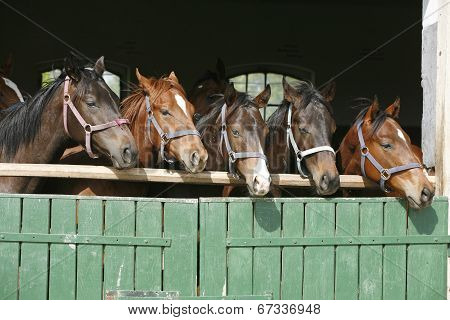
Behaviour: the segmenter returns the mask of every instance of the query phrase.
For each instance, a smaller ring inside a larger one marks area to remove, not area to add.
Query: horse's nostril
[[[132,153],[128,147],[124,149],[123,152],[122,156],[125,163],[131,163],[133,159],[133,157]]]
[[[196,151],[194,151],[191,155],[191,163],[195,166],[199,165],[200,160],[200,156],[198,152]]]
[[[433,196],[432,192],[427,188],[426,187],[422,190],[421,197],[422,202],[428,202]]]
[[[328,175],[324,174],[326,175],[323,175],[320,181],[320,186],[322,190],[324,190],[328,189],[329,183],[329,179]]]

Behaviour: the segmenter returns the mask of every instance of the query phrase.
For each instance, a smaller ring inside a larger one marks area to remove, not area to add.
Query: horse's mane
[[[362,109],[356,117],[354,123],[356,123],[359,121],[363,120],[367,113],[370,107],[373,103],[373,100],[366,98],[359,98],[355,99],[355,104],[351,107],[354,109]],[[372,129],[371,133],[373,134],[376,133],[383,124],[388,117],[391,117],[384,111],[386,110],[379,109],[378,110],[375,115],[374,119],[372,119]]]
[[[166,77],[156,78],[152,77],[147,79],[150,85],[149,88],[146,87],[145,89],[141,86],[136,89],[126,98],[121,102],[122,108],[122,115],[129,120],[131,124],[135,121],[141,107],[144,102],[145,95],[149,94],[150,100],[151,105],[158,99],[160,95],[169,90],[174,88],[185,96],[186,95],[185,91],[182,86],[178,83],[171,80],[170,78]],[[149,92],[145,90],[148,89]]]
[[[211,105],[210,111],[199,120],[196,126],[198,130],[202,135],[206,128],[216,125],[220,123],[220,115],[222,107],[225,102],[223,95],[217,95],[218,99],[214,102]],[[232,106],[228,106],[227,113],[227,117],[233,113],[237,108],[242,107],[256,107],[256,105],[253,101],[251,97],[245,93],[237,92],[237,96]]]
[[[42,88],[31,98],[26,100],[24,103],[16,104],[2,111],[0,118],[0,149],[3,157],[7,159],[14,157],[21,145],[26,145],[33,142],[40,129],[42,115],[46,107],[54,97],[56,91],[64,81],[66,76],[64,71],[53,83],[49,84]],[[75,94],[71,95],[74,102],[86,92],[89,82],[98,78],[94,71],[77,66],[79,72],[81,76],[80,80],[77,84]]]

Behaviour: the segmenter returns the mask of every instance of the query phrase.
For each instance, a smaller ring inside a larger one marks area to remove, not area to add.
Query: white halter
[[[7,78],[3,77],[1,78],[5,81],[5,85],[12,89],[16,94],[20,102],[24,102],[24,99],[20,91],[15,83]]]
[[[320,146],[308,149],[303,151],[299,149],[294,137],[291,127],[292,123],[292,104],[290,104],[288,109],[287,126],[287,140],[288,150],[291,144],[296,155],[297,164],[297,168],[301,176],[305,178],[308,176],[302,169],[301,163],[304,158],[308,156],[319,152],[326,151],[331,152],[335,155],[335,152],[333,148],[329,146]]]

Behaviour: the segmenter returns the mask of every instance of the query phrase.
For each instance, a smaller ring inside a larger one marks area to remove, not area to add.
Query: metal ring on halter
[[[86,124],[84,127],[85,132],[88,133],[92,133],[92,126],[90,124]]]
[[[367,156],[369,153],[370,152],[368,147],[366,146],[365,146],[360,149],[361,153],[362,156],[367,157]]]
[[[63,98],[66,103],[70,101],[71,99],[70,95],[67,93],[65,93]]]
[[[230,161],[233,163],[236,161],[235,153],[234,151],[230,151],[229,154]]]
[[[385,180],[386,181],[391,177],[391,173],[387,170],[389,169],[383,169],[380,173],[381,179]]]

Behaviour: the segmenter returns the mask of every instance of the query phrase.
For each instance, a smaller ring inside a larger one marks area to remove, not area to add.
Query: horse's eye
[[[238,130],[234,129],[232,129],[232,132],[233,136],[238,137],[240,136],[238,135],[240,135]]]
[[[392,145],[388,143],[381,143],[380,145],[385,149],[392,149]]]
[[[166,109],[162,109],[161,111],[162,115],[166,116],[170,115],[170,112]]]
[[[90,107],[95,107],[96,106],[95,102],[89,101],[85,103]]]
[[[299,128],[300,133],[304,134],[308,134],[309,132],[304,128]]]

